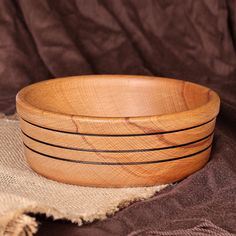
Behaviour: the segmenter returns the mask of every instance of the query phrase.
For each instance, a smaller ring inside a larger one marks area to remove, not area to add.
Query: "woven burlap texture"
[[[27,213],[43,213],[56,219],[67,219],[80,225],[84,222],[91,222],[97,219],[104,219],[109,215],[113,214],[121,208],[126,206],[132,202],[150,197],[156,192],[164,188],[167,185],[139,188],[100,188],[84,187],[64,184],[49,180],[33,172],[27,164],[23,153],[20,129],[19,128],[19,121],[2,118],[0,121],[0,235],[31,235],[37,231],[37,223],[32,216],[27,215]]]

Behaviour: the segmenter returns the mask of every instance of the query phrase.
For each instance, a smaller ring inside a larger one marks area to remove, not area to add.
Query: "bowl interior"
[[[209,89],[205,87],[191,83],[177,80],[151,77],[119,76],[84,76],[78,77],[52,80],[36,84],[25,91],[24,96],[25,101],[33,106],[43,110],[66,114],[99,117],[126,117],[149,116],[174,113],[193,109],[203,105],[209,101]]]

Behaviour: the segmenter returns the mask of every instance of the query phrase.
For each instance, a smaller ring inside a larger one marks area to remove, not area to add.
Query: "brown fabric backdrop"
[[[132,232],[141,235],[151,233],[150,229],[155,230],[155,236],[160,231],[167,231],[192,228],[207,220],[221,228],[227,231],[236,233],[236,113],[236,0],[173,0],[125,0],[121,1],[97,0],[75,0],[67,1],[41,0],[37,1],[25,0],[16,1],[12,0],[0,0],[0,111],[9,114],[15,112],[15,94],[19,89],[28,84],[42,80],[57,77],[82,74],[136,74],[155,75],[187,80],[209,86],[218,92],[221,98],[221,112],[218,119],[215,141],[211,160],[202,170],[149,200],[136,203],[118,213],[109,219],[79,228],[71,223],[61,222],[53,222],[42,217],[38,217],[43,223],[37,235],[125,235]]]

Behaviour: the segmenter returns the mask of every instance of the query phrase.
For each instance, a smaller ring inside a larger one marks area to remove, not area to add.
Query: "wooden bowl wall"
[[[28,86],[20,91],[17,96],[17,110],[20,117],[20,124],[22,131],[26,157],[31,167],[37,172],[49,178],[66,183],[90,186],[115,187],[136,186],[147,186],[172,182],[182,179],[203,167],[209,159],[216,117],[219,111],[220,100],[215,92],[205,87],[188,82],[177,80],[155,77],[114,75],[101,75],[99,76],[81,76],[64,78],[45,81]]]

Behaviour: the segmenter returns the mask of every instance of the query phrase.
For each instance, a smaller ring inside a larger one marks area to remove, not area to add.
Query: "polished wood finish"
[[[31,167],[37,172],[49,178],[67,183],[91,186],[116,187],[135,186],[147,186],[178,181],[203,167],[209,158],[216,118],[219,111],[220,100],[217,94],[208,88],[185,81],[156,77],[115,75],[100,75],[98,76],[76,76],[45,81],[28,86],[19,92],[17,96],[17,110],[20,117],[20,125],[22,130],[26,156]]]

